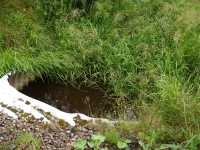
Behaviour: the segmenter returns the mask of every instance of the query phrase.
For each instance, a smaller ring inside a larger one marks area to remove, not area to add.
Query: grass
[[[36,150],[40,150],[41,144],[41,140],[40,138],[36,138],[36,137],[31,134],[33,133],[23,132],[21,133],[17,136],[15,140],[11,141],[10,140],[8,144],[0,145],[0,149],[2,150],[6,150],[13,149],[14,146],[14,149],[18,150],[25,149]]]
[[[44,5],[42,0],[38,3],[34,3],[30,0],[22,0],[18,1],[2,1],[0,15],[0,76],[12,70],[23,72],[30,72],[40,76],[45,74],[54,78],[81,85],[91,85],[98,84],[105,88],[108,94],[118,97],[115,103],[116,111],[120,114],[130,107],[135,107],[137,118],[141,124],[141,128],[137,127],[137,134],[145,142],[149,142],[154,146],[164,143],[183,143],[199,135],[199,124],[200,119],[199,114],[200,86],[200,36],[199,1],[195,0],[177,0],[173,1],[169,0],[129,0],[119,1],[109,0],[105,1],[101,0],[97,0],[88,14],[81,10],[70,8],[70,1],[53,1],[58,4],[48,2],[48,5]],[[150,142],[149,138],[153,137],[155,142]]]

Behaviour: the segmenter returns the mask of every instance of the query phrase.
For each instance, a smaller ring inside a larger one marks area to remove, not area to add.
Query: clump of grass
[[[15,141],[15,142],[17,149],[20,149],[18,150],[26,148],[27,149],[40,150],[41,143],[40,139],[36,138],[30,133],[21,133],[17,138]]]
[[[32,133],[27,132],[23,132],[21,133],[17,136],[15,140],[11,141],[7,142],[9,143],[2,144],[0,145],[0,149],[3,150],[8,150],[13,149],[13,148],[17,150],[26,149],[36,150],[40,150],[41,146],[41,142],[40,138],[36,138]]]
[[[172,136],[173,137],[179,136],[185,139],[187,139],[187,137],[191,137],[200,132],[199,129],[200,122],[199,113],[200,115],[199,106],[200,108],[198,95],[195,95],[195,93],[192,94],[190,88],[186,85],[188,84],[182,85],[181,84],[181,83],[175,79],[171,78],[167,78],[166,80],[165,76],[158,84],[158,86],[160,90],[160,100],[158,104],[160,111],[161,119],[166,126],[171,127],[174,133]]]
[[[171,143],[169,144],[176,143],[184,143],[182,146],[187,146],[185,144],[195,137],[199,135],[200,131],[199,130],[199,99],[198,93],[192,93],[191,87],[188,86],[187,83],[183,84],[175,78],[163,76],[157,83],[158,89],[158,95],[159,99],[156,100],[153,104],[147,105],[142,105],[143,109],[140,117],[140,127],[138,131],[138,136],[152,146],[156,146],[156,144],[167,143]],[[196,149],[198,145],[197,143]]]

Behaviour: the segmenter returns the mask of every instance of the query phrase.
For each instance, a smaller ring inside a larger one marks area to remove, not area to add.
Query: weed
[[[75,142],[74,147],[75,149],[79,150],[83,150],[87,148],[88,147],[95,150],[107,150],[108,148],[107,146],[106,148],[105,142],[108,142],[109,144],[113,144],[119,149],[127,149],[129,148],[128,144],[132,142],[131,141],[127,139],[121,139],[120,137],[116,139],[114,140],[116,141],[111,140],[110,137],[107,136],[107,137],[100,134],[95,134],[93,135],[92,135],[90,139],[88,141],[83,139],[80,139]]]
[[[28,133],[24,132],[26,133],[21,133],[16,139],[14,143],[16,144],[16,148],[20,150],[21,149],[27,148],[30,149],[36,150],[40,150],[41,143],[40,139],[34,137],[31,133]]]
[[[40,150],[41,145],[41,141],[40,138],[37,138],[32,135],[32,133],[27,132],[23,132],[21,133],[17,136],[15,140],[11,141],[7,142],[9,143],[1,144],[0,146],[0,150],[7,150],[14,149],[18,150],[25,149],[36,150]]]
[[[106,131],[105,130],[104,136],[105,134],[106,140],[110,143],[115,144],[119,143],[117,142],[120,141],[121,138],[119,133],[114,129]]]
[[[88,142],[89,147],[95,149],[93,150],[98,150],[99,149],[101,144],[105,141],[105,137],[101,135],[92,135],[91,139],[92,140]]]
[[[74,148],[77,150],[84,150],[86,147],[87,141],[82,139],[80,139],[76,141],[74,145]]]

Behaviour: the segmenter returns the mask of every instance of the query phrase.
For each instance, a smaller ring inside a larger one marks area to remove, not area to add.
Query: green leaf
[[[95,146],[94,142],[93,141],[89,141],[91,142],[88,142],[88,144],[90,148],[94,148]]]
[[[120,149],[124,149],[128,148],[128,144],[126,142],[122,141],[118,141],[117,143],[117,147]]]
[[[92,138],[90,138],[94,141],[98,141],[99,143],[103,143],[105,140],[106,139],[105,136],[101,135],[92,135]]]
[[[82,139],[79,139],[75,142],[74,147],[75,149],[78,150],[84,150],[86,147],[87,141]]]
[[[124,141],[125,143],[130,144],[131,142],[132,141],[128,139],[124,139]]]
[[[91,139],[88,143],[88,144],[90,148],[94,148],[95,150],[100,148],[100,145],[104,142],[106,138],[104,136],[100,135],[92,135]]]
[[[150,149],[150,145],[148,144],[143,143],[145,142],[139,141],[139,145],[141,146],[143,150],[149,150]]]

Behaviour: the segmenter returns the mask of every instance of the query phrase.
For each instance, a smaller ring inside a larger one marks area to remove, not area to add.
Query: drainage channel
[[[35,78],[21,74],[17,74],[11,75],[9,78],[9,83],[22,93],[28,96],[39,100],[59,109],[60,110],[69,113],[81,113],[87,115],[91,117],[105,117],[105,115],[112,112],[112,98],[108,97],[104,91],[100,88],[86,87],[80,88],[76,88],[69,85],[64,84],[60,82],[55,81],[55,82],[46,78]]]

